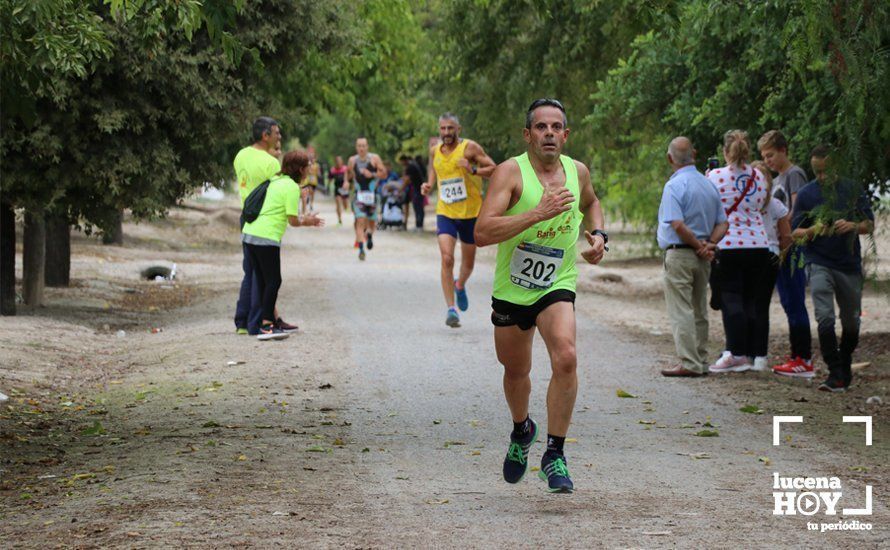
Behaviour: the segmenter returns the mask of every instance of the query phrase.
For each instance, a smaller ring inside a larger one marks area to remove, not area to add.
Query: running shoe
[[[245,328],[237,328],[236,330],[236,334],[241,335],[246,335],[248,334],[248,330]]]
[[[757,356],[759,357],[754,357],[751,366],[750,370],[759,372],[767,369],[768,365],[767,356]]]
[[[572,493],[574,489],[564,456],[556,453],[547,451],[542,458],[541,467],[539,474],[540,478],[548,482],[548,491],[552,493]]]
[[[271,340],[282,340],[288,338],[290,335],[284,332],[273,324],[267,324],[262,326],[258,335],[257,334],[257,339],[262,341]]]
[[[848,387],[843,381],[830,376],[817,387],[821,391],[833,392],[834,393],[845,392]]]
[[[446,325],[453,328],[458,328],[461,326],[459,316],[456,309],[453,308],[449,308],[446,319]]]
[[[462,311],[466,311],[468,308],[468,298],[466,288],[460,289],[457,286],[457,279],[455,279],[454,289],[458,308]]]
[[[372,250],[374,245],[373,244],[373,233],[369,232],[366,233],[367,248],[368,250]]]
[[[753,366],[748,362],[748,358],[744,356],[734,356],[728,351],[724,351],[721,357],[713,364],[709,366],[709,372],[714,373],[742,372],[750,369]]]
[[[285,333],[291,333],[296,332],[300,329],[297,325],[293,325],[286,322],[280,317],[275,321],[274,326],[280,329]]]
[[[359,250],[359,254],[358,257],[360,261],[364,261],[366,257],[366,254],[364,248],[364,243],[359,242],[358,245]]]
[[[525,438],[515,440],[511,432],[511,441],[503,465],[503,473],[505,481],[512,484],[520,482],[524,477],[528,468],[528,457],[530,448],[537,439],[538,429],[537,425],[533,420],[529,419],[531,426],[529,432]]]
[[[796,357],[783,364],[777,365],[771,368],[774,374],[791,377],[813,378],[815,374],[815,370],[811,360],[806,360],[799,357]]]

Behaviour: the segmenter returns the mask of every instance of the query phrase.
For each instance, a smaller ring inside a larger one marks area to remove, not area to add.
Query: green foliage
[[[439,49],[431,68],[436,79],[436,87],[443,92],[445,106],[462,117],[463,126],[499,161],[522,151],[521,131],[527,106],[538,97],[557,97],[566,105],[572,133],[567,152],[590,162],[594,135],[599,129],[582,123],[582,119],[595,106],[590,97],[592,85],[625,52],[634,36],[643,31],[661,13],[672,11],[671,2],[659,1],[642,3],[626,0],[592,2],[585,0],[457,0],[442,3],[435,39]]]
[[[400,152],[424,153],[440,112],[458,113],[466,135],[480,142],[497,162],[521,152],[525,108],[536,97],[555,96],[566,104],[572,133],[566,152],[592,165],[595,186],[612,218],[652,226],[662,186],[670,171],[663,157],[669,138],[683,133],[695,141],[701,161],[718,154],[722,133],[731,128],[745,128],[754,142],[767,129],[780,128],[789,136],[791,157],[805,167],[809,148],[822,141],[838,146],[841,173],[885,192],[890,169],[889,3],[870,0],[709,1],[553,0],[328,0],[176,0],[0,0],[3,110],[0,149],[4,171],[4,197],[20,205],[54,206],[102,226],[108,213],[127,206],[140,216],[158,215],[197,184],[229,177],[231,156],[248,141],[249,123],[260,113],[279,118],[286,138],[314,144],[323,158],[351,154],[356,135],[367,135],[373,150],[390,159]]]
[[[604,166],[618,167],[627,161],[623,148],[644,150],[657,144],[663,151],[672,135],[688,135],[698,147],[700,164],[709,156],[718,156],[723,132],[737,127],[748,131],[754,148],[758,137],[769,129],[778,128],[789,138],[791,158],[806,167],[810,148],[822,142],[836,145],[840,171],[875,188],[886,188],[890,158],[887,147],[890,142],[887,39],[890,21],[888,4],[863,1],[830,4],[801,0],[792,2],[684,2],[675,18],[666,14],[654,30],[635,38],[631,53],[617,63],[599,83],[593,96],[597,105],[587,120],[597,128],[610,128],[610,138],[600,140]],[[647,204],[646,219],[654,220],[657,202]]]
[[[63,105],[68,93],[68,78],[86,78],[93,63],[108,56],[112,45],[103,32],[101,19],[85,4],[77,0],[0,0],[0,62],[3,66],[0,81],[0,93],[3,99],[3,122],[9,117],[19,117],[28,122],[34,121],[37,99],[47,99]]]
[[[423,27],[423,19],[431,15],[425,5],[412,12],[410,2],[403,0],[370,0],[359,4],[355,15],[357,32],[352,38],[353,50],[335,66],[330,68],[326,77],[315,81],[323,93],[319,101],[325,112],[315,120],[311,140],[320,156],[331,161],[338,155],[345,157],[354,153],[354,139],[361,134],[369,139],[371,150],[393,161],[400,152],[418,154],[426,151],[427,137],[435,134],[437,103],[430,86],[428,55],[435,45]]]
[[[90,29],[108,45],[101,50],[106,58],[92,58],[92,65],[72,74],[48,77],[64,94],[29,93],[34,105],[29,118],[20,112],[3,111],[2,159],[4,168],[4,198],[20,205],[50,206],[86,223],[109,227],[118,208],[129,207],[137,217],[157,216],[203,181],[216,182],[230,175],[233,152],[248,142],[248,128],[253,118],[286,104],[290,109],[281,117],[286,131],[311,109],[316,98],[287,86],[281,75],[300,75],[309,82],[319,78],[326,59],[342,60],[349,45],[353,12],[345,2],[318,3],[311,0],[277,0],[247,4],[237,13],[222,2],[167,2],[163,1],[115,2],[110,6],[98,1],[86,3],[96,27]],[[220,39],[227,31],[237,42],[237,50],[251,55],[239,56]],[[53,31],[52,21],[43,31]]]
[[[545,0],[457,0],[432,4],[431,35],[436,46],[428,70],[441,103],[461,115],[466,131],[500,161],[522,149],[520,129],[525,108],[535,97],[554,96],[566,104],[572,133],[566,152],[592,164],[594,183],[612,217],[639,224],[654,226],[661,188],[670,173],[664,156],[670,138],[684,133],[696,143],[701,164],[719,153],[723,132],[737,127],[748,131],[753,145],[764,131],[779,127],[790,138],[790,156],[805,167],[809,150],[820,141],[838,146],[844,174],[886,190],[890,159],[890,89],[888,82],[889,4],[865,0],[823,2],[818,0],[714,2],[707,0],[657,2]]]

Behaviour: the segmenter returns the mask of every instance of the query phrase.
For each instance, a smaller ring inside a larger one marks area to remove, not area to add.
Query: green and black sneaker
[[[537,438],[538,432],[537,424],[529,418],[530,428],[526,437],[521,439],[515,439],[511,433],[511,440],[503,466],[503,473],[505,481],[514,484],[520,482],[526,473],[528,468],[528,457],[530,448]]]
[[[548,482],[548,491],[552,493],[572,493],[574,489],[564,456],[551,451],[547,451],[542,458],[541,469],[539,473],[540,478]]]

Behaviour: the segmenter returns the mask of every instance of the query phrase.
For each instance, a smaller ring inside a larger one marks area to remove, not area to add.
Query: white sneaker
[[[749,362],[748,358],[744,356],[734,356],[728,351],[724,351],[721,357],[713,364],[709,366],[709,372],[717,374],[721,373],[736,372],[742,372],[750,369],[752,366]]]
[[[760,356],[754,358],[753,363],[750,370],[755,371],[763,371],[767,369],[768,365],[768,360],[766,356]]]

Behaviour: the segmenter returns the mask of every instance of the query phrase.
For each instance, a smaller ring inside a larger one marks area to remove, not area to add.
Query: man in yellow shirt
[[[276,154],[280,154],[281,142],[281,134],[279,125],[273,118],[263,116],[256,119],[252,127],[253,144],[239,150],[233,162],[242,208],[246,199],[255,188],[278,173],[281,167]],[[242,265],[244,274],[239,293],[234,320],[238,334],[259,334],[261,319],[261,302],[256,283],[256,277],[246,248],[242,244],[243,258]],[[298,328],[283,321],[276,313],[275,325],[288,332],[294,331]],[[244,227],[243,217],[240,225]]]
[[[437,235],[441,258],[441,283],[447,307],[446,324],[454,329],[460,326],[458,310],[466,311],[469,305],[465,287],[474,267],[476,248],[473,234],[475,225],[482,203],[482,179],[488,177],[494,172],[496,165],[477,142],[459,137],[461,129],[457,116],[451,113],[444,113],[439,119],[439,142],[430,148],[429,155],[428,180],[422,184],[421,191],[424,195],[429,194],[438,182],[439,192],[436,210],[437,218]],[[458,238],[461,242],[461,264],[458,278],[454,278],[454,254]]]

